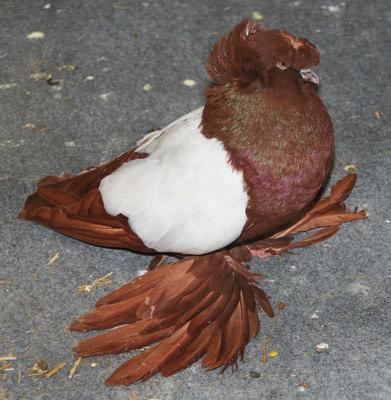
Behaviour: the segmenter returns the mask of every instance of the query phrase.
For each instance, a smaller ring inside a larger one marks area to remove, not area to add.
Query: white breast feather
[[[136,150],[150,154],[147,158],[129,161],[101,181],[100,188],[105,209],[110,214],[115,216],[121,213],[126,216],[133,231],[141,238],[145,245],[160,252],[170,252],[188,254],[201,254],[216,250],[233,242],[240,234],[247,219],[245,211],[247,206],[248,196],[244,189],[243,173],[232,168],[228,162],[228,154],[219,140],[205,138],[200,131],[200,125],[203,108],[199,108],[177,120],[159,133],[155,133]]]

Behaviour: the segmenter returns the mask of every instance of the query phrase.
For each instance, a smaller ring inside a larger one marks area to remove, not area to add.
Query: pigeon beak
[[[300,74],[304,80],[311,82],[317,85],[319,85],[319,83],[320,81],[318,76],[310,69],[301,69],[300,72]]]

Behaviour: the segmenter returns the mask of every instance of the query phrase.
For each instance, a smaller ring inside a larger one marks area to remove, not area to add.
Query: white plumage
[[[148,247],[160,252],[170,252],[188,254],[201,254],[213,251],[232,243],[240,234],[247,219],[246,212],[248,196],[244,188],[243,173],[233,169],[228,162],[229,156],[222,143],[216,139],[208,139],[202,135],[200,125],[203,108],[199,108],[175,121],[160,132],[154,132],[138,147],[137,151],[149,153],[147,158],[129,161],[101,181],[100,188],[105,209],[110,214],[115,216],[121,213],[126,216],[132,229]]]

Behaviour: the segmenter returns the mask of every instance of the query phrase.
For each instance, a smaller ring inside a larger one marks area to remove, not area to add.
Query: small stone
[[[255,371],[250,371],[249,374],[250,377],[256,379],[260,378],[261,377],[260,373],[259,373]]]
[[[340,11],[340,6],[338,5],[322,5],[321,8],[326,10],[332,13],[336,13]]]
[[[253,13],[252,11],[252,18],[255,20],[261,20],[263,19],[263,15],[259,12],[258,11],[254,11]]]
[[[191,87],[192,87],[196,85],[196,82],[194,80],[190,79],[185,79],[185,81],[184,79],[182,83],[186,86]]]
[[[27,123],[23,125],[22,128],[23,129],[35,129],[36,127],[36,125],[32,123]]]
[[[12,87],[16,87],[19,86],[15,83],[9,83],[5,84],[0,84],[0,90],[14,88]]]
[[[27,35],[27,39],[32,40],[38,40],[43,39],[45,35],[44,32],[39,31],[36,31],[32,32]]]
[[[47,10],[51,8],[51,4],[48,4],[44,5],[43,9]]]
[[[57,252],[48,260],[47,265],[48,266],[50,266],[54,264],[60,257],[60,253],[58,252]]]
[[[349,164],[344,167],[344,170],[349,173],[356,173],[358,168],[357,167],[355,164]]]
[[[311,314],[310,318],[313,319],[319,319],[318,311],[316,311],[312,314]]]
[[[151,90],[152,89],[152,85],[148,83],[143,86],[143,90],[147,92]]]
[[[319,353],[326,352],[329,350],[329,346],[328,343],[322,342],[315,346],[315,350]]]
[[[339,5],[330,5],[329,7],[328,5],[328,10],[333,13],[339,12],[340,10],[340,9]]]
[[[284,310],[286,306],[285,303],[281,302],[280,301],[277,305],[277,308],[280,310]]]
[[[87,76],[86,75],[85,80],[86,80],[90,81],[95,79],[95,77],[91,75]]]
[[[52,79],[53,78],[52,74],[48,72],[43,70],[44,71],[37,72],[30,74],[30,78],[35,81],[46,80]]]
[[[78,68],[76,65],[70,64],[65,64],[57,67],[58,70],[67,72],[71,73],[75,72]]]
[[[109,92],[101,94],[100,93],[99,98],[100,98],[105,101],[107,102],[109,98],[110,97],[112,96],[112,92]]]
[[[53,86],[57,86],[57,87],[53,89],[58,90],[62,90],[61,86],[60,85],[59,87],[60,83],[57,79],[56,81],[51,75],[46,81],[48,85]]]
[[[310,386],[306,383],[302,383],[304,382],[300,383],[298,386],[298,390],[301,392],[302,392],[306,391],[309,387]]]

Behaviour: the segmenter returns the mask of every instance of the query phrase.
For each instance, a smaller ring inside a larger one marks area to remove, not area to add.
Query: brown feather
[[[346,210],[336,209],[334,210],[332,209],[321,215],[314,217],[304,224],[300,225],[300,231],[303,231],[320,227],[338,226],[344,223],[354,221],[354,220],[365,219],[367,215],[366,211],[362,210],[355,212],[347,212]]]
[[[79,356],[84,357],[118,353],[135,349],[141,348],[162,339],[170,336],[174,331],[174,327],[172,326],[160,329],[147,329],[149,333],[141,333],[146,329],[147,325],[152,325],[157,323],[155,321],[147,320],[140,320],[131,325],[127,325],[116,328],[104,334],[100,335],[80,341],[75,349],[75,350]]]
[[[245,296],[243,290],[244,290],[242,287],[241,292],[240,304],[241,310],[241,319],[242,317],[241,326],[242,332],[241,339],[239,347],[239,352],[241,360],[242,362],[244,358],[244,353],[245,347],[247,344],[251,339],[250,335],[250,331],[249,314],[247,305],[245,301]]]
[[[214,362],[208,365],[208,371],[219,367],[224,366],[223,370],[230,365],[235,362],[239,354],[242,337],[242,329],[241,306],[238,300],[236,302],[236,306],[230,316],[226,322],[222,324],[222,336],[221,340],[220,349],[218,356]]]
[[[263,290],[258,287],[253,285],[252,287],[257,302],[261,307],[266,314],[270,317],[274,317],[274,312],[271,306],[267,296]]]
[[[330,226],[332,227],[327,227],[319,230],[303,239],[292,243],[287,246],[286,245],[286,249],[292,249],[302,247],[306,247],[316,243],[318,243],[327,239],[331,237],[337,233],[340,227],[336,226]]]
[[[151,289],[131,298],[112,304],[103,305],[97,308],[92,312],[84,314],[80,319],[73,322],[70,328],[76,331],[86,331],[98,329],[104,329],[118,326],[122,324],[138,321],[137,312],[139,308],[150,294],[152,290],[152,287]]]
[[[162,368],[161,373],[165,376],[170,376],[186,368],[202,357],[205,353],[214,329],[215,327],[213,323],[204,329],[196,338],[192,339],[191,343],[187,346],[185,350],[180,354],[174,358],[167,364]]]
[[[209,55],[206,69],[212,82],[222,86],[234,83],[242,87],[246,87],[252,82],[259,78],[266,84],[268,77],[268,72],[275,67],[277,63],[282,63],[287,67],[291,67],[297,70],[314,67],[319,63],[320,56],[315,46],[307,40],[297,38],[286,31],[267,29],[251,20],[245,19],[234,27],[230,32],[222,37],[213,47]]]
[[[243,21],[216,43],[209,56],[207,68],[215,85],[209,88],[206,95],[207,99],[202,118],[202,133],[207,137],[221,140],[229,154],[231,165],[243,173],[249,198],[246,226],[236,244],[253,240],[258,237],[268,235],[301,216],[306,209],[314,200],[324,184],[331,168],[334,151],[334,140],[332,123],[325,107],[312,86],[301,79],[297,69],[306,68],[319,62],[319,55],[315,47],[306,40],[296,38],[284,31],[268,30],[250,21]],[[283,71],[275,66],[281,60],[292,66]]]
[[[207,369],[209,371],[215,368],[210,367],[215,364],[220,352],[222,344],[222,326],[216,325],[213,327],[215,328],[208,344],[206,354],[202,361],[202,367]]]
[[[163,265],[164,265],[167,258],[167,256],[165,255],[158,255],[154,256],[149,265],[148,268],[150,271]]]
[[[263,251],[271,255],[278,254],[283,251],[301,247],[305,247],[327,239],[337,233],[339,226],[344,223],[367,218],[367,214],[365,210],[355,211],[349,211],[343,202],[348,197],[352,190],[356,181],[356,175],[352,174],[346,176],[340,180],[332,187],[330,195],[321,199],[298,220],[287,228],[274,234],[271,238],[260,240],[245,246],[250,251]],[[298,241],[293,241],[293,235],[310,230],[324,228]]]
[[[60,177],[47,177],[40,180],[38,189],[27,199],[25,206],[19,215],[20,218],[37,222],[76,239],[100,246],[123,248],[128,248],[136,252],[153,253],[151,249],[147,248],[134,232],[130,228],[126,218],[121,215],[114,217],[105,212],[98,187],[101,180],[120,166],[124,162],[135,159],[144,158],[146,154],[129,151],[109,163],[105,163],[98,167],[93,167],[86,170],[77,175],[66,174]]]
[[[175,263],[166,264],[146,274],[104,298],[94,311],[86,314],[72,324],[70,329],[85,330],[119,326],[108,332],[89,339],[82,340],[75,349],[82,357],[122,352],[148,345],[162,339],[154,348],[135,357],[119,368],[107,382],[111,384],[128,384],[148,377],[160,371],[165,375],[170,375],[186,367],[204,355],[204,368],[213,369],[221,366],[226,367],[236,362],[238,356],[243,357],[245,345],[258,333],[259,324],[255,298],[261,303],[268,315],[273,315],[266,295],[252,283],[253,278],[242,264],[233,259],[228,252],[225,251],[204,256],[187,257]]]
[[[112,385],[128,385],[137,381],[146,379],[158,372],[186,346],[189,344],[192,338],[186,334],[189,322],[180,328],[171,336],[161,342],[150,350],[147,350],[126,362],[113,373],[106,381],[107,384]]]

